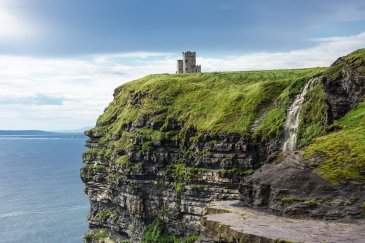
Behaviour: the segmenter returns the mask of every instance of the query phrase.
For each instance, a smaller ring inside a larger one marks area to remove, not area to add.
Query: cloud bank
[[[0,129],[38,129],[49,130],[72,129],[88,126],[93,126],[97,117],[112,99],[113,89],[124,83],[152,73],[174,73],[176,61],[181,55],[161,52],[142,52],[116,53],[85,56],[78,58],[35,58],[20,56],[0,56],[0,117]],[[314,44],[311,48],[282,52],[269,52],[253,53],[217,58],[206,56],[198,56],[197,62],[202,65],[203,72],[220,71],[236,71],[293,68],[298,68],[330,65],[337,57],[345,55],[359,48],[365,47],[365,32],[355,35],[312,40]]]

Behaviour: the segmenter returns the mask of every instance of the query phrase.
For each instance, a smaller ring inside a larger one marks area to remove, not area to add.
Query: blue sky
[[[204,54],[219,53],[248,53],[254,51],[284,51],[313,46],[313,38],[349,35],[362,32],[365,25],[365,1],[361,0],[344,1],[340,0],[262,0],[258,1],[230,0],[158,0],[154,1],[142,0],[109,0],[105,1],[95,0],[5,0],[7,8],[17,16],[22,16],[37,34],[30,38],[25,38],[17,42],[3,42],[0,48],[1,53],[9,53],[50,56],[81,55],[86,54],[140,51],[140,50],[174,52],[179,52],[186,49],[195,49]]]
[[[306,0],[262,0],[258,1],[230,0],[104,0],[0,0],[0,115],[3,119],[0,123],[0,129],[70,129],[88,126],[93,126],[97,117],[112,98],[113,89],[121,84],[150,73],[175,72],[175,61],[183,50],[193,50],[198,52],[198,61],[202,66],[203,71],[222,71],[327,66],[337,57],[365,46],[365,0]]]

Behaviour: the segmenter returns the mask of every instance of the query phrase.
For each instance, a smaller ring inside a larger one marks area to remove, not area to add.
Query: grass
[[[169,234],[166,230],[166,226],[164,222],[161,220],[156,220],[156,221],[148,226],[144,229],[141,242],[144,243],[157,243],[155,242],[162,243],[192,243],[199,239],[199,237],[195,235],[193,235],[186,237],[179,237],[173,234]]]
[[[306,82],[311,78],[307,77],[303,77],[301,78],[293,79],[274,101],[274,103],[265,108],[261,112],[262,120],[253,135],[253,139],[259,142],[264,142],[270,140],[271,138],[278,137],[282,134],[286,118],[286,112],[296,96],[301,92],[302,88]],[[325,69],[318,69],[321,70],[318,74],[310,76],[312,77],[316,76],[321,73]]]
[[[114,211],[110,209],[104,209],[102,210],[101,210],[98,212],[98,216],[101,220],[105,220],[111,217],[114,218],[117,216],[117,213]]]
[[[154,143],[151,141],[147,141],[143,143],[142,146],[142,151],[145,152],[150,152],[154,150]]]
[[[81,169],[84,170],[86,172],[94,171],[99,172],[104,172],[106,169],[104,165],[99,164],[95,163],[96,164],[85,164],[83,168]]]
[[[196,180],[199,181],[199,174],[202,172],[206,171],[208,169],[196,167],[190,167],[185,164],[181,162],[173,164],[169,165],[166,171],[166,176],[171,178],[175,181],[180,182],[191,182]]]
[[[183,182],[175,182],[175,192],[178,194],[182,193],[184,191],[185,187],[185,183]]]
[[[314,138],[325,134],[325,130],[327,125],[326,117],[327,109],[325,93],[321,82],[316,82],[308,91],[305,98],[305,101],[302,106],[300,116],[300,124],[298,130],[298,147],[300,148],[304,147],[309,144],[312,140]]]
[[[123,165],[127,163],[128,161],[128,155],[123,155],[119,157],[116,159],[116,164],[121,165]]]
[[[247,72],[213,73],[207,73],[187,75],[170,75],[166,74],[156,75],[151,75],[121,86],[115,90],[115,99],[98,119],[97,123],[98,127],[106,126],[109,135],[122,134],[126,123],[137,121],[144,117],[148,117],[148,121],[155,122],[159,121],[164,123],[163,127],[167,127],[169,118],[175,118],[184,128],[195,127],[200,134],[207,131],[214,132],[248,134],[251,125],[260,114],[279,99],[284,107],[287,96],[296,88],[299,91],[303,82],[324,71],[323,67],[311,69],[282,70]],[[132,99],[136,93],[146,93],[138,106],[133,105]],[[160,138],[165,134],[146,131],[152,138]]]
[[[262,141],[268,141],[270,138],[279,136],[283,129],[285,122],[286,115],[285,113],[285,109],[282,107],[275,107],[266,114],[263,119],[260,125],[256,130],[254,134],[254,138],[258,139],[258,138]]]
[[[304,202],[304,200],[303,199],[295,198],[288,197],[284,197],[280,199],[281,203],[284,204],[290,204],[298,202]]]
[[[305,150],[305,158],[308,160],[313,161],[316,173],[328,181],[334,184],[338,184],[342,180],[365,180],[365,103],[360,103],[357,108],[348,113],[342,118],[335,122],[335,127],[341,129],[323,136],[316,139],[313,144],[309,145]]]
[[[95,242],[95,241],[103,239],[107,237],[108,237],[108,230],[106,229],[98,229],[89,232],[84,235],[84,238],[87,243]]]
[[[196,167],[190,167],[185,164],[181,162],[178,163],[172,164],[167,167],[165,171],[165,174],[167,178],[169,178],[175,182],[175,190],[177,194],[179,194],[184,191],[185,187],[185,184],[191,183],[195,181],[199,182],[202,179],[199,175],[203,172],[207,170],[208,169]],[[198,189],[203,189],[204,186],[202,186]],[[197,185],[193,185],[193,187],[197,188]]]

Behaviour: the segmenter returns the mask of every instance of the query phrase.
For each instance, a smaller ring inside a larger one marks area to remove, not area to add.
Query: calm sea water
[[[82,135],[72,136],[60,135],[58,136],[28,136],[24,137],[14,136],[0,136],[0,242],[25,242],[29,243],[50,242],[82,242],[83,233],[87,231],[86,217],[89,209],[89,203],[83,192],[83,185],[78,174],[82,163],[81,155],[85,149],[84,145],[86,138]]]

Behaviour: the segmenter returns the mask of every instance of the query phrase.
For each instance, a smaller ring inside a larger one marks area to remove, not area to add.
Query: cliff
[[[322,218],[361,218],[364,205],[365,143],[364,123],[365,119],[364,101],[365,63],[365,50],[361,49],[337,61],[329,68],[219,73],[151,75],[118,87],[114,93],[114,99],[99,118],[96,127],[86,132],[90,138],[86,145],[91,149],[83,154],[84,166],[81,170],[81,177],[85,185],[85,192],[90,200],[91,208],[88,218],[91,231],[85,235],[85,240],[91,242],[108,237],[119,241],[123,240],[151,242],[193,242],[199,237],[209,242],[215,241],[210,237],[202,235],[202,218],[206,213],[207,205],[212,201],[240,199],[243,205],[268,210],[274,214]],[[316,79],[308,90],[301,108],[297,137],[299,152],[282,153],[288,109],[302,91],[305,84],[312,79]]]

